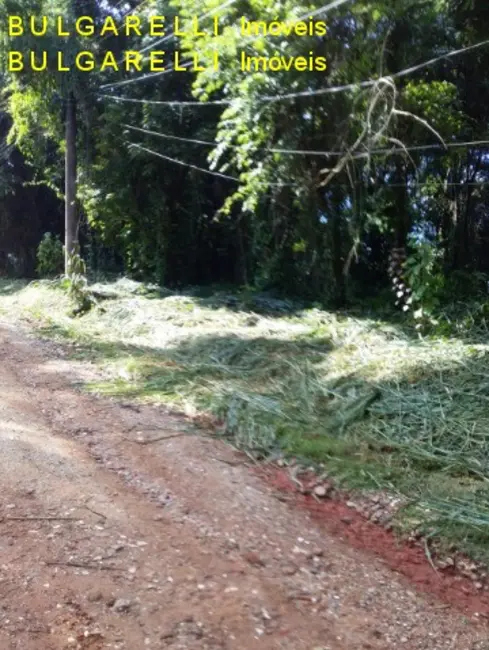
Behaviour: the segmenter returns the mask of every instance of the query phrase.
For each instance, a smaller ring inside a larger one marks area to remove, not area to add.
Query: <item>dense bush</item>
[[[64,262],[64,251],[63,246],[59,239],[55,237],[50,233],[45,233],[37,251],[37,273],[42,277],[55,277],[63,272]]]

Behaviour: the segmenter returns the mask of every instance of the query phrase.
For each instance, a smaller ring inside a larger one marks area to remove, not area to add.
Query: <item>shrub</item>
[[[424,322],[435,324],[433,317],[439,307],[444,286],[444,277],[441,267],[442,252],[437,241],[417,241],[413,237],[409,243],[411,250],[404,265],[404,271],[407,284],[411,291],[411,304],[414,310],[413,314],[420,328]]]
[[[41,242],[37,250],[37,266],[36,271],[40,277],[54,277],[63,273],[64,261],[64,249],[60,240],[49,232],[44,234]]]
[[[74,305],[73,315],[80,315],[85,313],[90,310],[93,305],[93,297],[88,285],[86,265],[80,254],[79,247],[77,246],[70,257],[68,263],[68,293]]]

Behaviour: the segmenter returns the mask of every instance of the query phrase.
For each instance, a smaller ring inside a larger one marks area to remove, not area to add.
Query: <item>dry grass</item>
[[[403,514],[424,526],[441,531],[444,539],[457,542],[477,555],[486,555],[489,538],[489,382],[487,364],[489,345],[483,331],[475,326],[462,337],[433,337],[424,341],[408,329],[367,315],[347,316],[315,309],[295,310],[294,305],[251,296],[240,299],[221,292],[208,297],[163,293],[126,280],[96,287],[100,300],[99,307],[80,319],[69,318],[68,299],[56,283],[37,283],[8,290],[0,284],[0,312],[3,318],[27,318],[47,336],[69,339],[77,343],[76,355],[97,361],[106,371],[107,381],[86,388],[105,394],[166,403],[192,413],[203,412],[222,418],[234,443],[262,456],[279,451],[301,457],[309,464],[321,463],[341,481],[354,488],[387,488],[412,498],[415,505]]]

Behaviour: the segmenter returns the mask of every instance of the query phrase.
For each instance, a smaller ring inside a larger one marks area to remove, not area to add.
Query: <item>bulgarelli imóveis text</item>
[[[219,54],[217,50],[204,59],[198,53],[144,49],[144,51],[128,50],[119,55],[109,50],[99,55],[87,49],[67,55],[60,44],[60,49],[13,49],[8,52],[8,72],[20,72],[28,70],[38,72],[69,72],[75,70],[84,72],[110,70],[162,72],[168,69],[175,71],[196,72],[219,68]],[[64,17],[33,16],[25,17],[8,16],[8,34],[11,42],[18,38],[20,46],[24,37],[55,37],[66,39],[76,36],[86,39],[120,35],[131,36],[167,37],[174,36],[178,38],[211,36],[218,37],[223,33],[218,15],[201,23],[198,17],[182,18],[177,16],[168,21],[165,16],[153,15],[144,20],[140,16],[128,15],[119,23],[112,17],[107,17],[100,26],[90,16],[82,16],[69,25]],[[269,37],[320,37],[328,34],[325,21],[303,20],[295,21],[253,21],[242,17],[237,25],[238,33],[248,44],[250,38]],[[243,50],[238,53],[240,69],[245,72],[290,70],[303,71],[323,71],[327,69],[326,57],[317,56],[311,51],[305,56],[276,55],[271,57],[251,55]]]

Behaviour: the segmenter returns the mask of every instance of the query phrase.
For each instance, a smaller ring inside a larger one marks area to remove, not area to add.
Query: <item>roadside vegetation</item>
[[[101,395],[160,403],[191,414],[209,414],[221,424],[217,432],[258,459],[293,458],[330,475],[339,486],[365,491],[383,489],[409,499],[396,520],[396,527],[437,537],[446,545],[455,544],[479,559],[489,560],[489,445],[489,400],[487,307],[483,302],[442,314],[433,330],[421,336],[415,327],[386,311],[381,318],[360,307],[349,313],[326,311],[256,293],[192,290],[177,293],[128,280],[89,286],[98,304],[79,318],[72,318],[70,296],[62,280],[48,280],[30,283],[6,280],[0,282],[0,318],[30,324],[43,336],[72,344],[73,357],[97,363],[104,371],[104,380],[84,388]]]

